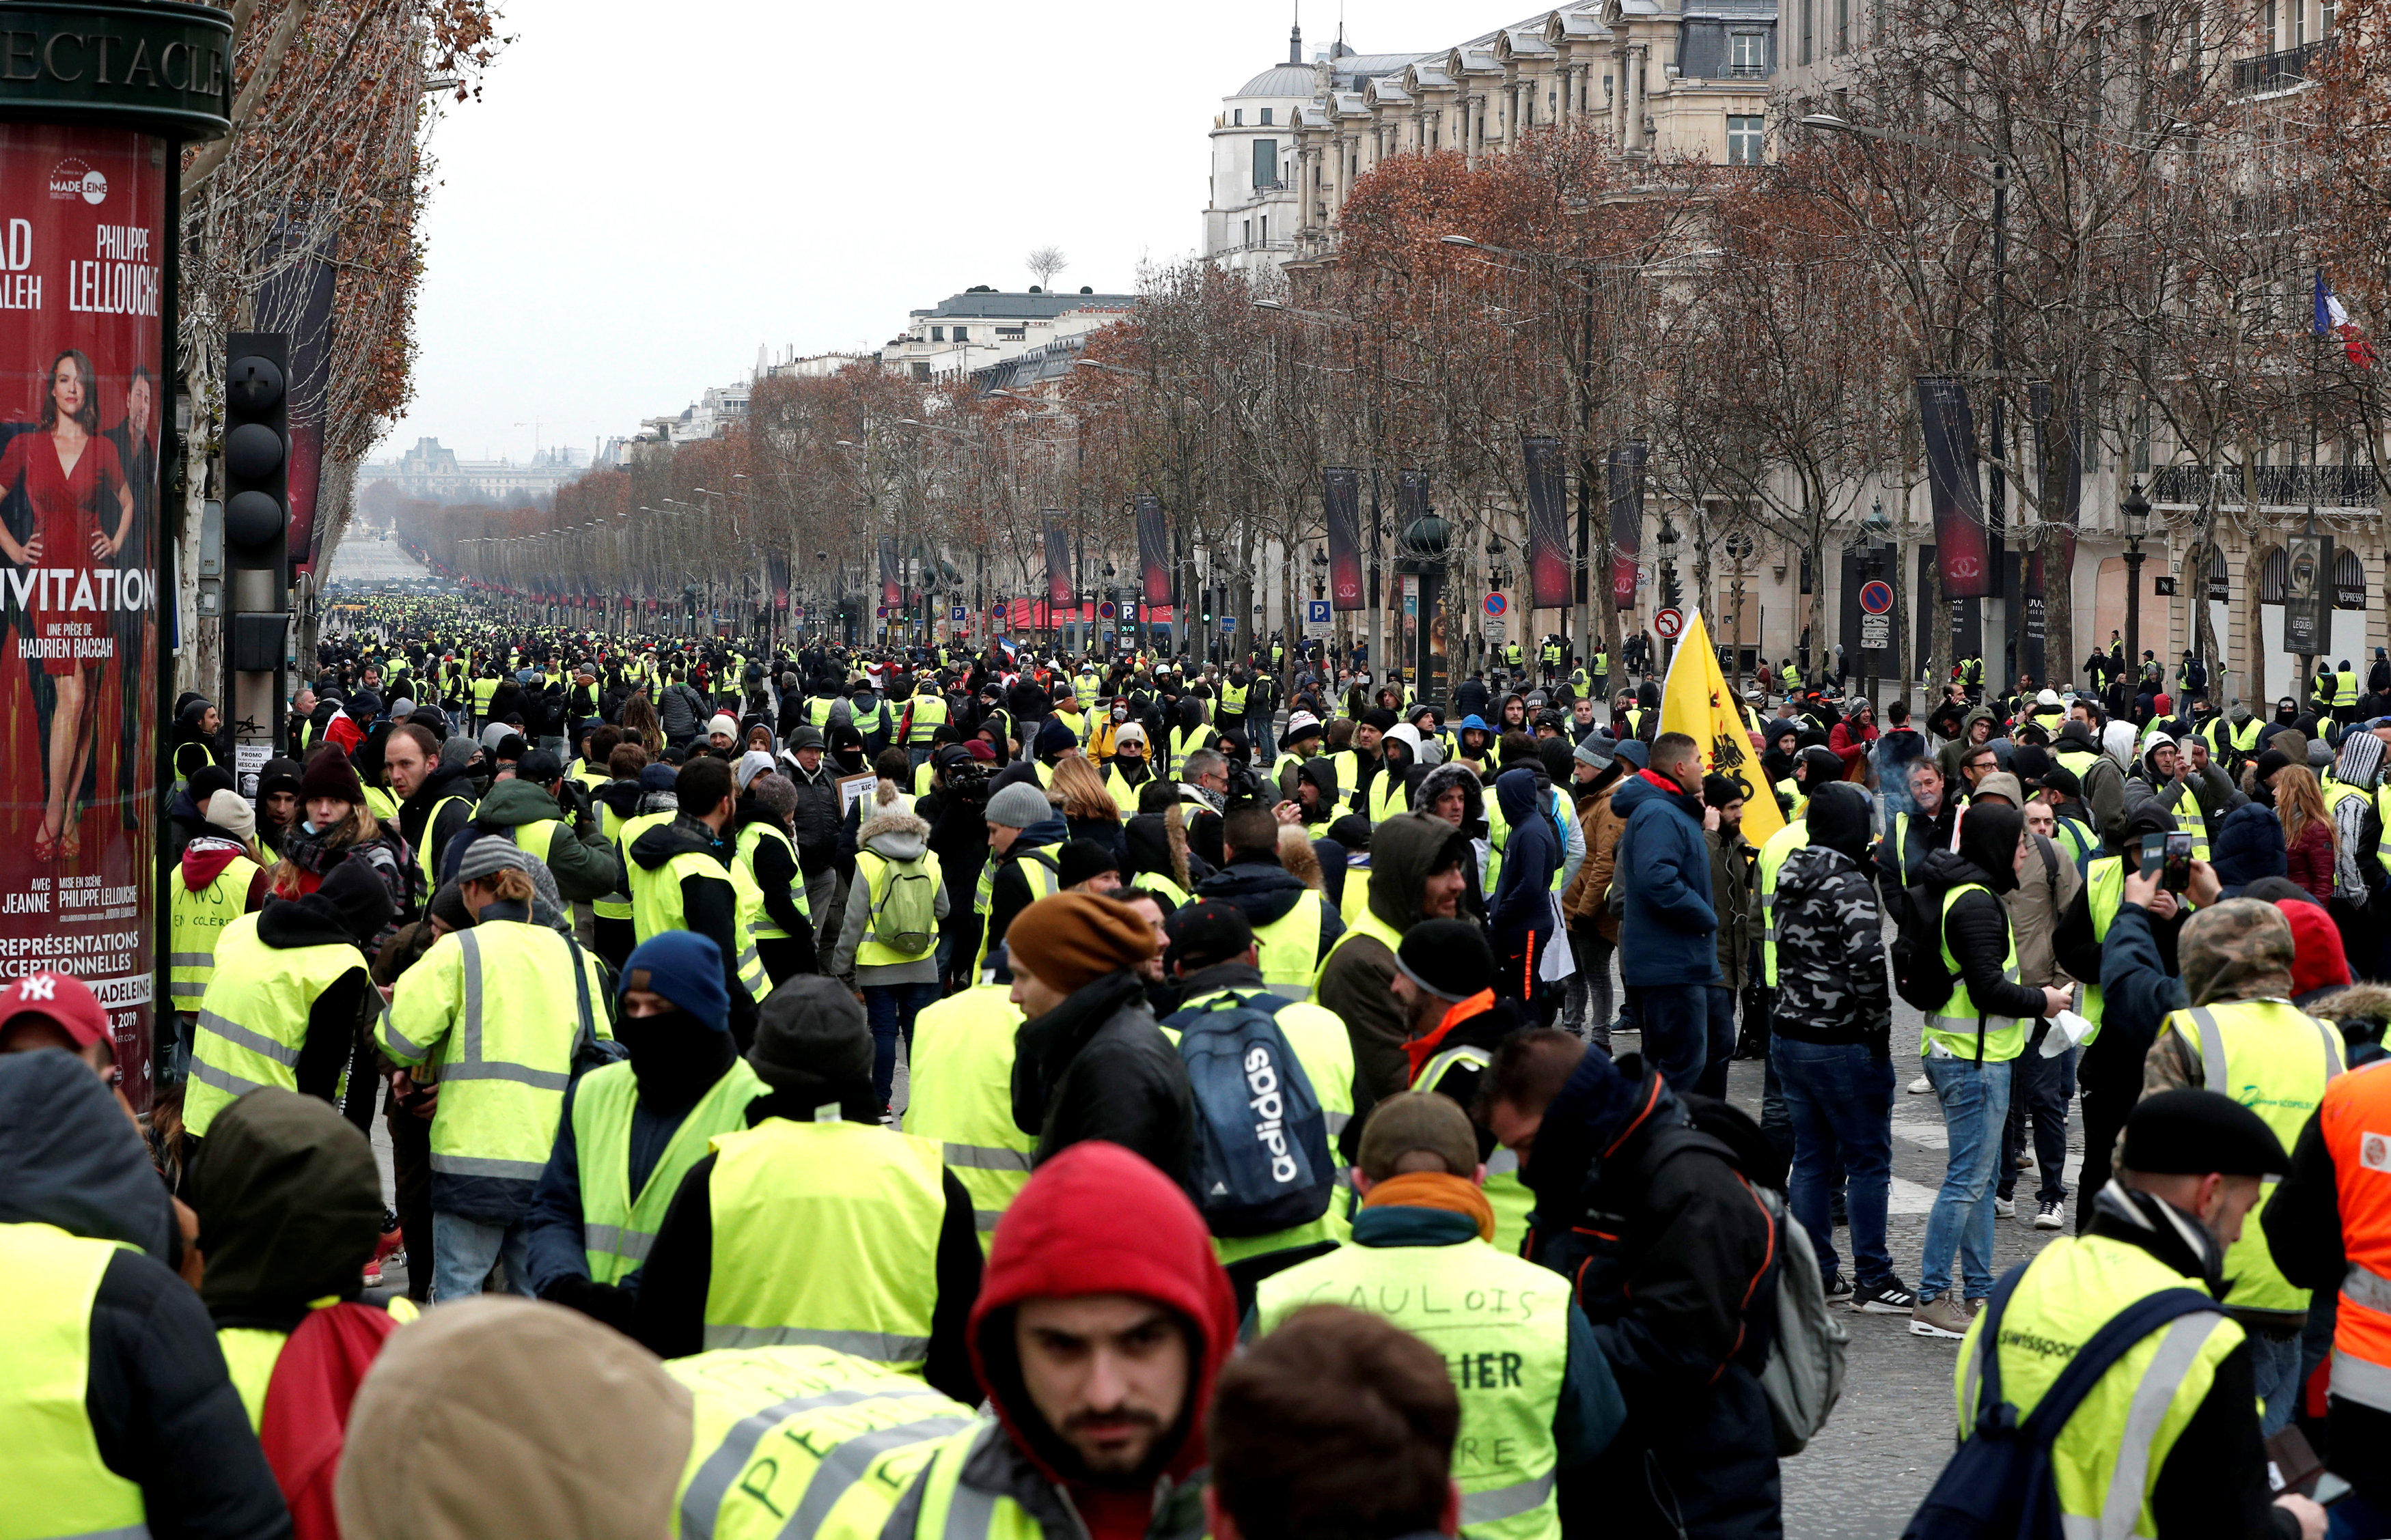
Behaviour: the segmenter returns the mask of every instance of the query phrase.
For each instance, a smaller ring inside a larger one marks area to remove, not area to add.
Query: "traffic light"
[[[277,672],[284,665],[288,590],[288,467],[287,334],[248,333],[228,336],[223,459],[226,473],[225,546],[226,574],[230,580],[230,665],[237,674]]]

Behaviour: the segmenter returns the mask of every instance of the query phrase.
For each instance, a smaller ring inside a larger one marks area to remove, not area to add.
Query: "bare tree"
[[[1032,250],[1025,259],[1025,264],[1041,287],[1051,287],[1055,275],[1066,269],[1069,264],[1068,260],[1061,249],[1052,244]]]

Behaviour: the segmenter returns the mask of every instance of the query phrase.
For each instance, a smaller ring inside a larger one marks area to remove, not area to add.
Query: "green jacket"
[[[534,783],[510,779],[495,783],[477,806],[471,828],[479,832],[504,832],[514,842],[538,848],[517,832],[523,826],[547,821],[563,821],[566,827],[546,831],[547,848],[542,857],[557,883],[559,893],[566,902],[592,902],[618,890],[623,877],[598,817],[591,816],[578,828],[573,828],[554,796]]]

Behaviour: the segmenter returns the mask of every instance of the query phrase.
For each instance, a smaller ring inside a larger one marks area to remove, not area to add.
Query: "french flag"
[[[2314,329],[2317,336],[2335,336],[2342,340],[2346,353],[2352,365],[2361,369],[2370,368],[2374,361],[2374,352],[2338,298],[2333,292],[2321,270],[2317,270],[2314,288]]]

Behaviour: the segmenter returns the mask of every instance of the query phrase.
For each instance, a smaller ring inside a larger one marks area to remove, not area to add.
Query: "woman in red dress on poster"
[[[0,453],[0,489],[22,491],[33,515],[32,538],[19,545],[0,524],[0,555],[17,566],[64,570],[36,585],[29,630],[34,638],[53,643],[40,661],[55,690],[47,749],[47,797],[32,855],[40,862],[80,855],[78,793],[95,745],[95,722],[103,659],[76,656],[71,606],[92,583],[90,563],[110,559],[131,534],[134,503],[114,444],[100,434],[96,376],[86,355],[70,349],[55,358],[39,419],[40,431],[18,433]],[[84,638],[91,641],[110,635],[104,609],[91,608]]]

